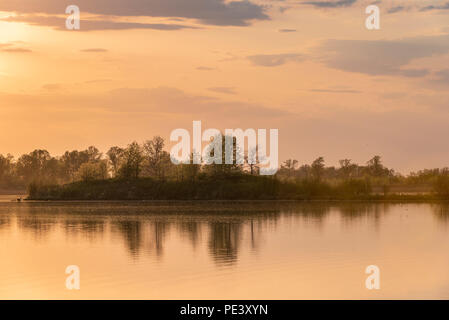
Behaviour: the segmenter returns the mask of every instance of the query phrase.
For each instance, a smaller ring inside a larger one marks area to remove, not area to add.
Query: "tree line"
[[[238,175],[258,175],[259,164],[249,163],[247,156],[244,164],[213,164],[209,165],[199,164],[173,164],[169,154],[165,149],[165,140],[159,136],[140,144],[134,141],[125,147],[112,146],[104,155],[94,145],[82,151],[75,150],[66,152],[60,156],[53,156],[46,150],[38,149],[23,155],[16,159],[11,155],[0,155],[0,189],[23,189],[31,184],[48,185],[60,185],[80,181],[88,182],[97,180],[116,179],[130,180],[140,178],[150,178],[161,181],[192,181],[208,178],[220,179]],[[320,156],[310,164],[300,164],[298,160],[292,159],[284,161],[273,179],[290,182],[326,183],[332,185],[348,181],[352,183],[369,184],[369,189],[374,186],[381,189],[384,193],[388,192],[392,185],[416,185],[431,186],[449,190],[449,169],[424,169],[404,176],[385,166],[380,156],[376,155],[362,165],[354,163],[349,159],[343,159],[339,161],[339,166],[326,166],[324,158]]]

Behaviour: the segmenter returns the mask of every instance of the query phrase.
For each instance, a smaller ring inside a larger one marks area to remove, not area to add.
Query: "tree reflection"
[[[160,258],[163,254],[164,250],[164,244],[169,227],[169,223],[163,220],[158,220],[156,221],[150,221],[149,226],[144,229],[149,232],[145,236],[146,241],[145,242],[145,251],[149,253],[155,253],[156,257]]]
[[[75,219],[69,218],[64,220],[62,223],[64,229],[67,235],[74,236],[80,235],[93,241],[98,238],[103,236],[105,230],[106,224],[105,219],[99,220],[101,219]]]
[[[320,229],[328,223],[338,219],[349,226],[355,221],[361,221],[365,217],[376,227],[382,218],[388,211],[390,205],[382,203],[348,202],[344,203],[322,202],[257,202],[231,202],[215,203],[211,207],[210,203],[165,205],[157,208],[152,205],[109,204],[105,206],[96,204],[40,204],[18,207],[14,215],[19,229],[31,230],[37,238],[43,238],[53,230],[62,231],[65,235],[95,241],[109,231],[123,242],[129,255],[136,259],[144,253],[159,260],[163,255],[171,226],[175,226],[172,241],[188,240],[195,250],[206,248],[206,252],[217,265],[230,266],[237,262],[242,251],[247,250],[254,252],[260,250],[264,236],[276,230],[278,225],[309,225],[313,228]],[[449,203],[444,206],[434,206],[435,216],[445,223],[449,222]],[[11,227],[11,215],[0,215],[0,229]]]
[[[189,221],[187,222],[180,222],[178,225],[178,231],[184,236],[186,235],[189,240],[195,250],[201,238],[201,227],[200,222],[194,221]]]
[[[138,256],[139,254],[142,243],[142,223],[137,220],[121,220],[119,221],[112,221],[112,225],[121,235],[125,241],[126,246],[129,252],[133,256]]]
[[[8,216],[1,216],[0,214],[0,230],[9,228],[11,224],[11,218]]]
[[[209,250],[212,256],[217,263],[226,265],[233,264],[237,261],[237,256],[241,240],[241,222],[212,222],[210,225],[209,246]]]
[[[449,203],[440,203],[436,204],[432,204],[432,211],[435,218],[445,226],[447,226],[449,223]]]
[[[42,217],[34,215],[26,215],[22,216],[19,216],[17,220],[17,224],[20,228],[24,230],[29,231],[33,234],[34,238],[40,240],[46,238],[57,223],[57,220],[51,217]]]

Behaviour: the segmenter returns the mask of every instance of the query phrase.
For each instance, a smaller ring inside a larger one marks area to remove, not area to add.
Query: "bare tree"
[[[324,172],[324,166],[325,168],[324,162],[324,158],[322,157],[320,157],[313,161],[313,162],[311,166],[312,172],[313,177],[317,180],[320,181]]]
[[[120,165],[123,159],[124,151],[122,148],[115,146],[110,148],[108,152],[106,153],[111,164],[112,168],[112,172],[114,177],[118,175],[118,170],[119,172]]]
[[[143,149],[147,162],[147,170],[149,175],[160,179],[164,176],[163,170],[163,165],[162,161],[165,155],[163,149],[165,144],[163,138],[159,136],[155,136],[152,140],[147,140],[143,145]]]

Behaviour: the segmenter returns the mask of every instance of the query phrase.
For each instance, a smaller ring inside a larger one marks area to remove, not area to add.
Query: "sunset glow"
[[[373,154],[382,154],[387,164],[405,172],[425,166],[440,167],[449,153],[445,139],[436,139],[448,134],[447,94],[449,46],[447,10],[423,10],[421,1],[384,1],[381,6],[381,30],[369,31],[364,26],[366,1],[358,1],[351,6],[327,8],[287,1],[252,1],[258,10],[243,14],[241,19],[205,13],[192,14],[187,8],[155,10],[152,3],[149,8],[158,14],[137,17],[118,8],[102,9],[78,0],[82,14],[80,30],[66,30],[64,7],[51,0],[40,1],[41,6],[21,6],[24,0],[0,1],[0,114],[2,118],[0,141],[2,151],[18,155],[43,146],[53,154],[59,154],[68,149],[83,148],[93,144],[105,150],[115,143],[125,145],[133,140],[142,141],[156,134],[167,136],[174,128],[186,126],[194,120],[202,120],[209,127],[275,127],[280,129],[280,155],[282,160],[292,156],[305,163],[324,153],[328,163],[334,164],[344,155],[363,163]]]

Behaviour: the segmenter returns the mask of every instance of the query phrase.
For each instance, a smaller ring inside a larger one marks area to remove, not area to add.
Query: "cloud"
[[[0,110],[4,119],[0,139],[3,150],[23,153],[44,142],[49,151],[59,154],[70,148],[79,148],[94,144],[104,151],[113,144],[124,145],[133,140],[142,141],[157,134],[168,137],[172,129],[179,128],[191,128],[192,120],[201,120],[204,128],[279,128],[280,158],[296,158],[307,163],[326,150],[326,162],[336,164],[338,159],[348,156],[361,164],[375,153],[383,155],[389,166],[404,170],[411,168],[444,166],[445,159],[449,157],[446,140],[441,138],[449,135],[449,111],[447,107],[447,95],[430,95],[413,92],[402,93],[412,103],[398,110],[367,110],[363,108],[369,101],[361,99],[359,108],[349,110],[339,105],[325,103],[318,106],[310,105],[303,109],[297,109],[290,113],[267,106],[236,101],[226,102],[222,100],[188,93],[175,88],[124,88],[111,91],[97,92],[93,95],[81,95],[58,92],[44,95],[8,94],[0,92]],[[350,90],[352,87],[328,87],[333,90]],[[16,132],[16,139],[10,139],[7,132]],[[313,113],[320,106],[325,112],[318,114]],[[430,109],[418,109],[415,105],[422,105]],[[301,100],[297,106],[308,104]],[[25,143],[17,145],[17,141]],[[343,99],[333,99],[337,102]]]
[[[5,94],[0,92],[0,101],[5,102],[0,105],[0,111],[4,108],[14,109],[18,108],[25,112],[33,112],[38,109],[42,111],[54,112],[52,110],[61,110],[60,106],[64,104],[64,110],[80,113],[91,112],[105,114],[125,114],[129,116],[139,114],[143,116],[162,115],[181,117],[194,117],[198,119],[236,120],[243,119],[249,120],[258,119],[272,120],[290,115],[288,111],[281,110],[254,103],[250,103],[242,101],[225,101],[215,97],[204,95],[191,94],[177,88],[169,87],[141,88],[119,88],[107,91],[97,92],[93,95],[89,94],[77,94],[63,91],[64,87],[59,84],[45,84],[43,89],[54,91],[51,95]]]
[[[310,92],[321,93],[348,93],[352,94],[357,93],[362,93],[362,92],[357,90],[343,89],[311,89]]]
[[[200,66],[195,69],[197,70],[204,71],[208,71],[215,70],[215,68],[203,66]]]
[[[167,31],[185,29],[196,29],[197,27],[188,26],[176,24],[159,24],[138,23],[103,20],[81,20],[81,25],[79,31],[113,30],[140,29],[144,29],[163,30]],[[19,22],[37,26],[42,26],[51,27],[57,30],[66,31],[72,31],[66,29],[66,19],[64,18],[53,16],[31,15],[19,15],[17,16],[12,16],[6,17],[0,20],[7,22]]]
[[[446,69],[436,72],[436,76],[437,76],[439,81],[442,81],[449,84],[449,69]]]
[[[62,89],[62,85],[57,83],[52,83],[50,84],[46,84],[42,86],[42,88],[48,91],[56,91]]]
[[[92,53],[101,53],[108,52],[108,50],[107,49],[99,48],[87,48],[89,49],[84,49],[80,50],[81,52]]]
[[[308,1],[302,2],[302,4],[309,5],[320,8],[333,8],[348,7],[353,5],[357,0],[339,0],[335,1]]]
[[[143,141],[157,134],[169,138],[171,130],[178,128],[191,128],[193,120],[201,120],[204,128],[279,128],[279,123],[292,116],[289,112],[275,109],[279,106],[268,107],[264,105],[235,99],[224,100],[203,95],[192,94],[175,88],[166,87],[150,88],[124,88],[108,91],[73,92],[78,88],[67,83],[62,90],[30,94],[22,93],[5,93],[0,91],[0,112],[2,116],[2,126],[0,130],[0,146],[12,153],[23,153],[45,142],[44,146],[54,153],[61,153],[65,150],[94,144],[102,150],[106,150],[113,144],[124,145],[134,140]],[[17,132],[15,141],[23,141],[24,144],[17,145],[8,136],[8,132]]]
[[[261,105],[237,101],[226,102],[214,97],[199,95],[189,94],[179,89],[170,87],[159,87],[155,88],[123,88],[115,89],[107,93],[99,102],[106,109],[110,111],[128,112],[161,113],[183,115],[196,115],[201,117],[212,116],[219,119],[226,118],[273,118],[287,116],[288,112],[281,110],[269,108]]]
[[[417,77],[421,77],[425,76],[431,72],[427,69],[405,69],[403,70],[398,70],[397,73],[403,76],[413,78]]]
[[[100,83],[109,82],[113,81],[110,79],[96,79],[92,80],[84,81],[84,83],[89,84]]]
[[[371,75],[400,75],[410,77],[419,77],[427,74],[429,70],[423,69],[401,69],[416,59],[445,54],[449,52],[449,35],[437,35],[439,36],[420,37],[397,40],[328,40],[318,47],[316,51],[319,56],[326,51],[326,55],[321,60],[329,67],[344,71],[360,73]]]
[[[236,94],[235,88],[233,87],[212,87],[207,89],[210,91],[217,92],[217,93],[230,94]]]
[[[301,155],[313,159],[312,155],[319,155],[326,149],[326,161],[338,161],[338,155],[349,155],[357,162],[361,162],[375,154],[379,154],[383,156],[388,165],[401,170],[406,170],[419,167],[432,167],[445,166],[444,161],[449,155],[442,138],[449,134],[448,113],[440,112],[422,112],[410,109],[406,112],[401,110],[384,112],[374,112],[359,111],[345,112],[337,109],[334,116],[306,121],[300,117],[287,120],[282,131],[283,135],[291,135],[296,138],[292,145],[301,145],[301,150],[308,150]],[[289,153],[301,152],[295,149]],[[382,124],[380,129],[378,124]]]
[[[419,11],[423,12],[427,11],[438,10],[449,10],[449,2],[444,3],[446,4],[438,5],[432,5],[426,6],[420,9]]]
[[[449,84],[449,69],[443,69],[438,71],[433,74],[431,79],[429,79],[429,85],[433,87],[435,87],[434,86],[447,88],[447,87]]]
[[[268,67],[273,67],[282,65],[288,62],[299,62],[304,60],[305,56],[301,54],[297,53],[291,53],[287,54],[272,54],[266,55],[262,54],[249,56],[247,57],[254,65]]]
[[[400,12],[408,10],[407,9],[407,8],[403,6],[397,6],[393,7],[387,10],[387,13],[391,14]]]
[[[279,32],[284,33],[290,33],[295,32],[298,30],[294,29],[280,29]]]
[[[26,48],[18,47],[15,46],[15,43],[11,42],[12,43],[0,43],[0,50],[1,52],[16,53],[29,53],[33,51],[31,50]]]
[[[266,20],[270,18],[265,12],[265,7],[247,0],[236,1],[214,0],[131,0],[124,1],[96,0],[77,0],[76,5],[80,8],[81,12],[85,12],[94,14],[116,16],[134,16],[184,18],[194,19],[204,24],[230,26],[244,26],[249,25],[252,20]],[[0,2],[0,11],[4,11],[33,14],[36,13],[41,13],[53,15],[58,14],[64,14],[65,9],[70,3],[63,5],[60,0],[41,0],[37,1],[21,0],[10,0]]]
[[[20,53],[27,53],[32,52],[32,50],[23,48],[7,48],[2,50],[3,52]]]

